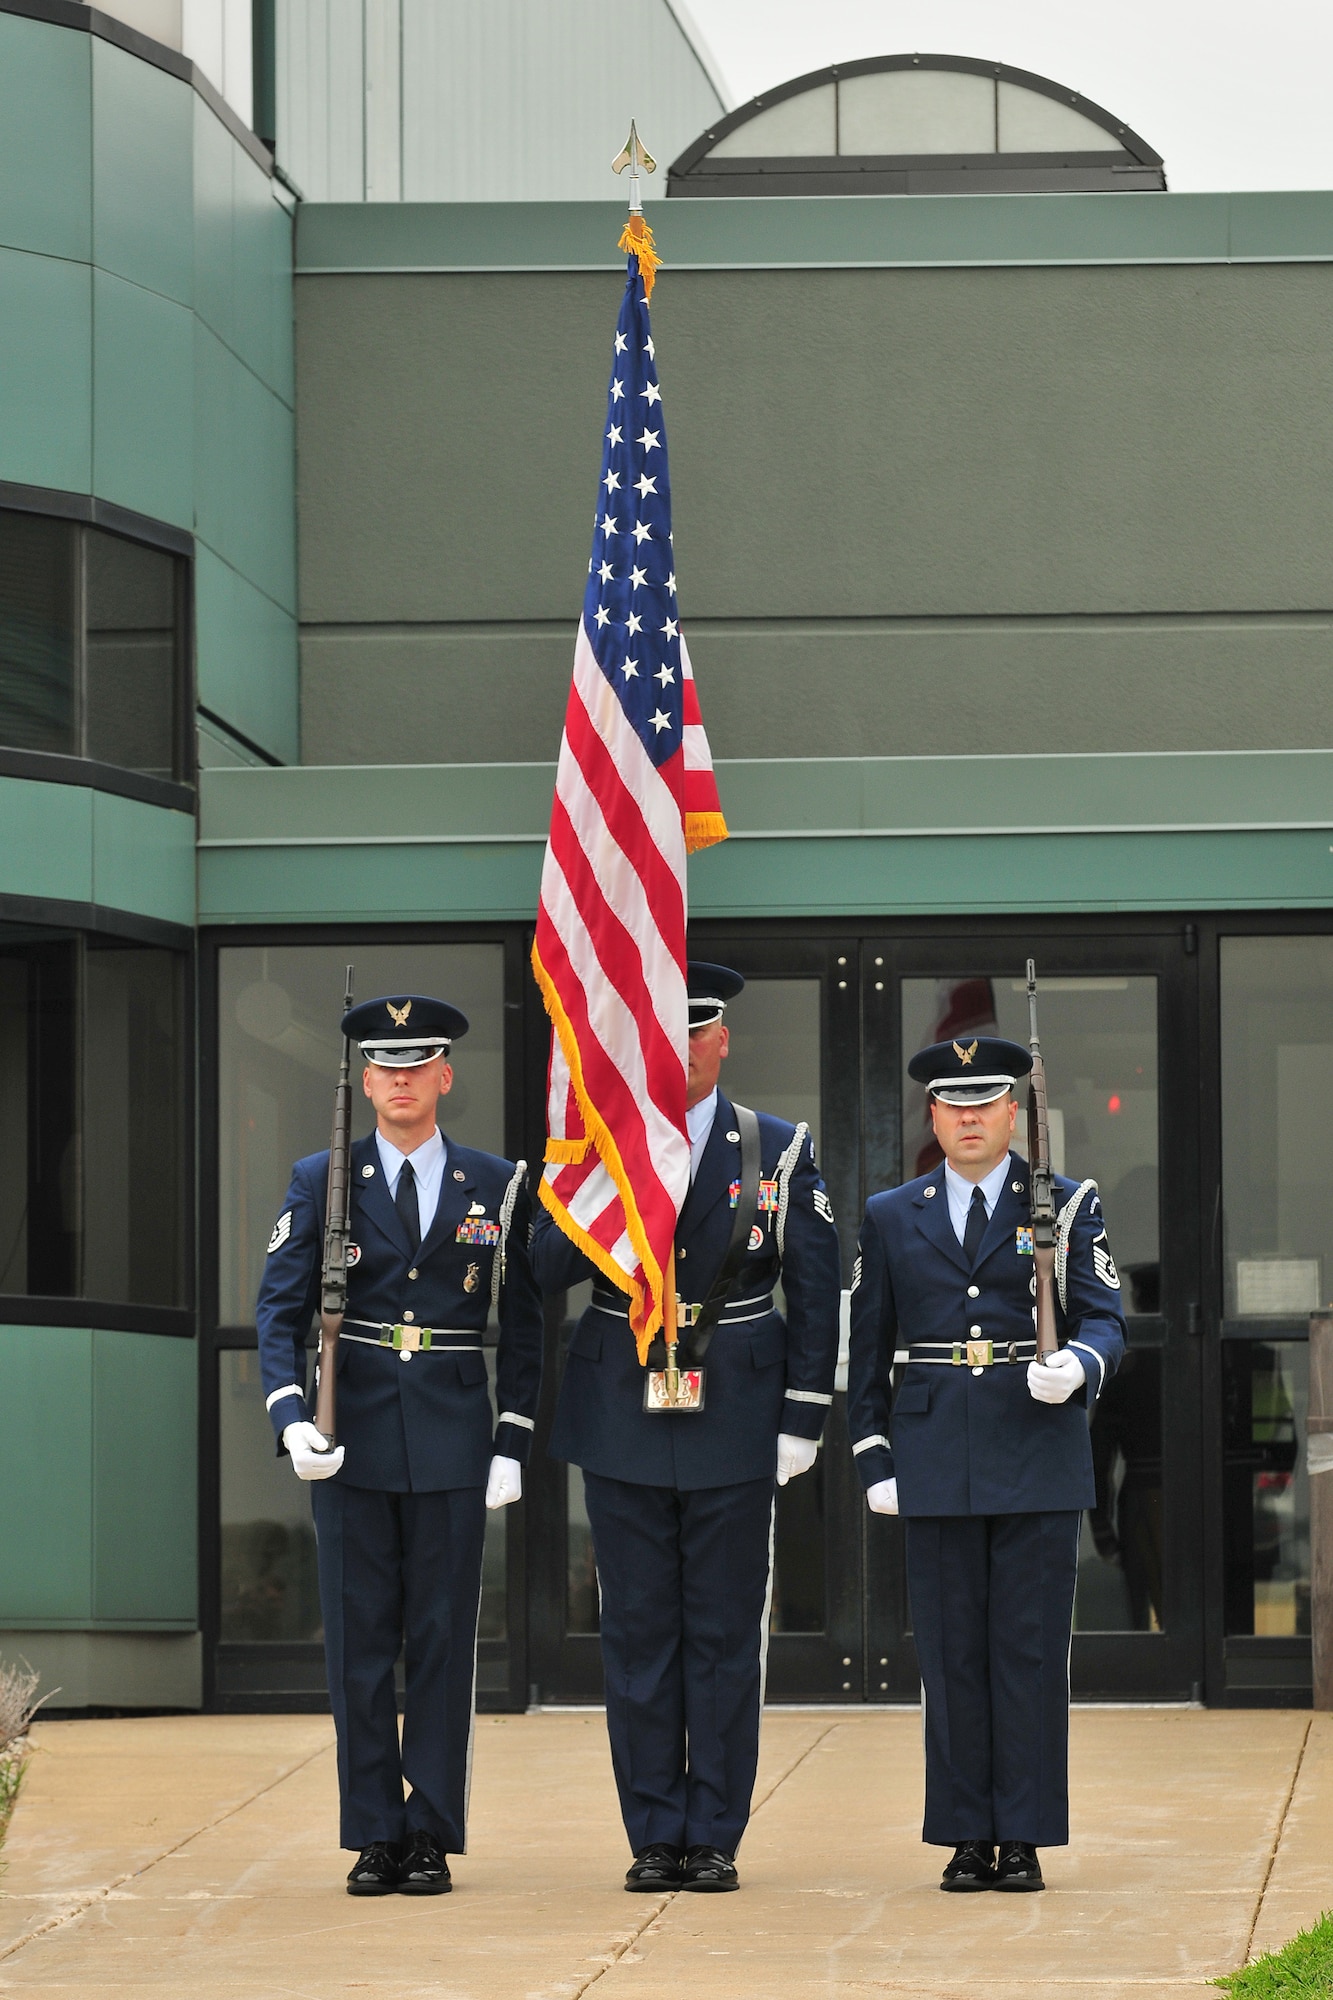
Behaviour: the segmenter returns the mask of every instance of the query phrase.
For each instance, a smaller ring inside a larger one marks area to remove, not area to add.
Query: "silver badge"
[[[726,1142],[735,1144],[740,1142],[740,1135],[737,1130],[727,1131],[726,1138]]]
[[[466,1177],[464,1171],[460,1169],[454,1169],[453,1178],[458,1182],[464,1181]]]
[[[923,1191],[924,1198],[929,1199],[934,1197],[936,1190],[934,1186],[927,1186]]]
[[[470,1216],[483,1216],[485,1213],[485,1203],[474,1201],[470,1206],[468,1212]]]
[[[375,1170],[373,1164],[366,1164],[362,1169],[362,1177],[368,1179],[373,1177]]]
[[[1024,1191],[1024,1183],[1018,1180],[1014,1180],[1011,1184],[1011,1188],[1013,1192],[1020,1194]]]

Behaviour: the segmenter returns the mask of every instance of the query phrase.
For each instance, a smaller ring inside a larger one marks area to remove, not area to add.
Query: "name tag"
[[[1016,1231],[1016,1252],[1021,1256],[1034,1256],[1033,1232],[1030,1226],[1019,1226]]]
[[[457,1228],[455,1241],[471,1245],[494,1246],[500,1242],[500,1223],[480,1218],[467,1217]]]

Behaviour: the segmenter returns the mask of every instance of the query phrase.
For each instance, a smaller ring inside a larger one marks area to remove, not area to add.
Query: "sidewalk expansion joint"
[[[221,1825],[284,1783],[334,1746],[326,1742],[280,1772],[266,1783],[136,1866],[126,1869],[109,1881],[89,1891],[80,1894],[64,1908],[0,1949],[0,1963],[10,1960],[30,1944],[70,1925],[96,1905],[107,1902],[125,1883],[143,1876],[165,1859],[181,1852],[202,1835]]]
[[[1307,1721],[1268,1855],[1241,1961],[1242,1967],[1250,1963],[1254,1940],[1288,1816],[1304,1760],[1313,1724],[1313,1714]]]
[[[569,1991],[569,2000],[580,2000],[611,1970],[625,1959],[639,1941],[678,1896],[680,1891],[670,1891],[645,1914],[643,1920],[627,1939],[608,1948],[607,1962],[602,1964],[581,1984]]]
[[[752,1804],[750,1815],[751,1821],[774,1796],[780,1788],[840,1724],[836,1720],[830,1722],[806,1748],[797,1755],[789,1766],[778,1774],[758,1802]]]

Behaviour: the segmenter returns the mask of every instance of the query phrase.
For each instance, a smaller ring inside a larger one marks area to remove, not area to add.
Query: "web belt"
[[[431,1352],[483,1352],[483,1347],[477,1336],[479,1329],[436,1329],[422,1326],[348,1320],[340,1337],[356,1343],[385,1348],[404,1353]],[[349,1326],[367,1327],[368,1333],[351,1333],[345,1330]]]
[[[727,1325],[743,1323],[767,1316],[775,1310],[772,1293],[766,1295],[739,1299],[728,1303],[722,1310],[720,1323]],[[629,1313],[624,1294],[594,1290],[591,1301],[592,1306],[611,1316],[627,1320]],[[703,1308],[700,1303],[678,1302],[678,1327],[684,1329],[695,1325]]]
[[[1015,1365],[1036,1359],[1036,1339],[999,1343],[986,1339],[968,1339],[957,1341],[918,1342],[911,1345],[905,1357],[909,1364],[967,1366],[975,1371],[997,1365]]]

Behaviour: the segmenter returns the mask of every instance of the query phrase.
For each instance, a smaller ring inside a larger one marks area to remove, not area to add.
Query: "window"
[[[185,559],[97,528],[32,514],[0,509],[0,746],[90,758],[169,780],[186,776],[181,736],[185,674]]]
[[[188,1193],[184,1134],[185,1078],[184,958],[169,951],[68,933],[0,924],[0,1293],[81,1298],[135,1305],[178,1307],[186,1304],[185,1246]]]

